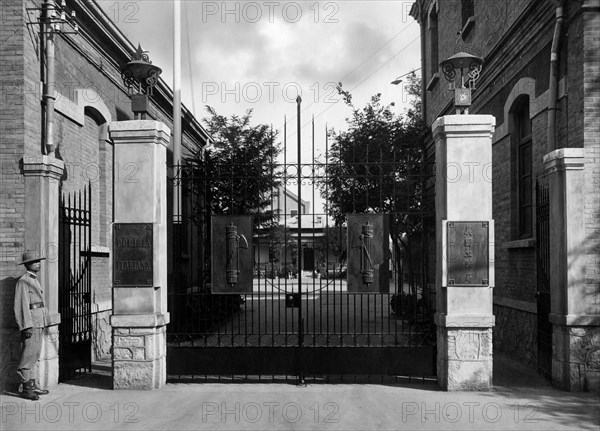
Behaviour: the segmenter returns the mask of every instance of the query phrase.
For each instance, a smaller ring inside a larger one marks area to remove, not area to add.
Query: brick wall
[[[501,2],[495,2],[484,0],[475,1],[475,24],[465,38],[458,34],[462,29],[462,24],[460,0],[438,0],[438,34],[439,60],[441,61],[459,52],[463,51],[486,58],[487,64],[482,80],[494,70],[496,64],[501,64],[503,69],[512,67],[518,69],[529,60],[531,54],[526,53],[515,58],[510,58],[513,53],[521,51],[525,47],[533,48],[526,38],[515,37],[504,48],[494,53],[492,58],[488,57],[492,49],[499,41],[499,36],[516,23],[523,11],[527,9],[532,1],[523,1],[509,0]],[[439,82],[426,92],[426,115],[427,123],[431,124],[437,117],[441,115],[452,99],[452,95],[447,89],[447,82],[440,72]],[[535,31],[537,27],[544,27],[546,19],[533,15],[522,27]],[[486,89],[486,93],[497,90],[503,86],[511,75],[502,73],[502,77],[494,77],[492,88]],[[538,13],[543,16],[548,14],[546,7],[540,7]],[[424,83],[429,83],[431,76],[424,76]],[[432,2],[427,0],[425,8],[429,8]]]
[[[439,11],[439,56],[440,60],[462,51],[483,57],[486,62],[474,95],[474,103],[469,112],[479,114],[490,114],[496,117],[497,127],[508,126],[509,118],[503,118],[507,99],[521,78],[534,78],[535,88],[516,88],[525,94],[532,92],[532,103],[548,89],[548,75],[553,27],[553,7],[548,2],[524,1],[493,2],[475,1],[475,24],[466,37],[457,34],[461,29],[460,1],[438,1]],[[493,144],[493,216],[495,220],[496,246],[495,262],[496,270],[496,284],[495,295],[520,300],[535,302],[536,284],[536,261],[535,246],[533,242],[503,246],[517,239],[516,234],[517,205],[516,196],[516,157],[510,134],[501,137]],[[533,171],[534,179],[542,170],[542,158],[546,151],[546,131],[547,114],[532,107],[532,131]],[[451,97],[444,77],[440,76],[440,81],[427,92],[427,121],[430,125],[447,107]],[[509,37],[503,38],[510,28],[512,33]],[[536,238],[534,225],[532,238]]]
[[[41,141],[41,126],[42,122],[41,101],[42,90],[40,82],[42,82],[40,60],[40,52],[39,27],[33,26],[28,26],[25,30],[23,57],[24,59],[24,86],[22,90],[24,94],[25,100],[24,125],[23,123],[25,140],[24,145],[24,155],[31,156],[39,156],[42,148]],[[39,1],[26,0],[23,3],[27,9],[39,7]],[[34,11],[26,10],[27,17],[26,21],[35,21],[37,17]]]
[[[495,220],[496,244],[495,251],[496,285],[494,295],[505,304],[515,303],[515,309],[496,306],[497,319],[526,321],[530,327],[523,336],[531,343],[536,324],[531,319],[531,310],[535,310],[537,285],[535,241],[515,242],[516,213],[515,160],[508,125],[510,119],[505,117],[505,106],[513,91],[533,94],[536,105],[532,111],[532,146],[534,185],[536,176],[543,176],[542,158],[549,150],[547,140],[547,94],[549,83],[550,49],[555,25],[555,3],[543,0],[493,2],[485,0],[475,0],[475,24],[465,38],[457,32],[461,31],[460,0],[438,0],[439,61],[461,51],[484,57],[483,71],[477,84],[470,113],[495,115],[498,129],[505,127],[505,133],[497,135],[493,148],[493,216]],[[600,64],[597,54],[600,50],[600,20],[598,11],[582,11],[583,2],[566,2],[566,16],[560,48],[559,94],[556,124],[557,147],[585,147],[585,226],[587,237],[586,282],[588,286],[590,310],[600,310],[600,176]],[[431,125],[438,116],[452,113],[451,98],[444,77],[440,74],[439,82],[426,91],[426,122]],[[503,350],[513,351],[517,347],[506,323],[495,329],[494,336]],[[433,0],[421,0],[421,25],[427,25],[426,14]],[[518,88],[517,84],[521,78],[529,79],[536,88]],[[526,354],[518,354],[525,362],[534,363]],[[428,84],[431,76],[424,76],[424,83]],[[527,311],[519,308],[528,302]],[[422,72],[427,75],[428,65]],[[425,62],[430,58],[426,51]]]
[[[561,52],[563,61],[565,61],[564,70],[567,75],[567,96],[561,107],[568,108],[557,112],[557,127],[562,139],[557,141],[558,147],[583,147],[583,88],[582,84],[583,76],[583,59],[582,16],[574,7],[573,2],[567,2],[570,7],[567,8],[570,17],[573,17],[565,27],[566,38],[565,49]]]
[[[14,367],[19,357],[19,338],[14,336],[17,331],[14,317],[13,302],[16,279],[22,274],[22,268],[16,264],[23,249],[24,233],[23,211],[25,202],[24,182],[19,170],[18,160],[22,157],[24,142],[25,105],[24,84],[24,60],[23,56],[25,39],[27,32],[25,28],[24,5],[17,1],[9,3],[3,2],[0,9],[0,56],[2,60],[0,64],[0,149],[0,239],[0,344],[2,348],[0,352],[0,387],[8,378],[4,370]]]
[[[591,313],[600,313],[600,61],[598,57],[600,50],[600,12],[596,10],[584,11],[582,28],[584,46],[583,51],[583,82],[584,94],[582,99],[583,107],[583,124],[585,167],[584,175],[585,183],[584,220],[587,241],[586,248],[586,271],[585,280],[588,290],[588,308]]]
[[[536,366],[538,362],[537,353],[538,348],[537,337],[537,315],[534,313],[527,312],[513,308],[500,306],[495,304],[493,310],[496,319],[496,323],[493,329],[493,338],[494,348],[509,353],[511,357],[527,364]]]

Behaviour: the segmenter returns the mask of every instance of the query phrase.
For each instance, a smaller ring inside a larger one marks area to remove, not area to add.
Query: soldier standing
[[[36,252],[26,251],[22,256],[21,264],[25,265],[27,272],[17,280],[14,302],[15,317],[21,334],[22,348],[21,358],[17,372],[22,381],[23,389],[20,396],[27,399],[34,400],[39,399],[39,395],[46,395],[49,391],[41,389],[36,384],[37,367],[41,352],[43,332],[46,325],[47,310],[44,305],[44,295],[40,284],[36,277],[41,267],[41,261],[46,259],[40,257]]]

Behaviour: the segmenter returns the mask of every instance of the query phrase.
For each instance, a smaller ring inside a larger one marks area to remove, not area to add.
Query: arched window
[[[533,209],[532,199],[533,195],[532,190],[533,185],[532,180],[532,133],[529,106],[529,96],[523,95],[516,99],[511,110],[511,137],[513,176],[514,184],[513,191],[516,192],[516,201],[514,201],[516,213],[516,217],[513,218],[516,222],[515,236],[519,238],[528,238],[532,237]]]

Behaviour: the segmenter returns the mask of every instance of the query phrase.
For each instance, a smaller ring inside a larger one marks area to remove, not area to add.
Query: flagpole
[[[174,220],[179,221],[180,215],[180,192],[181,170],[180,171],[181,158],[181,85],[181,4],[180,0],[174,0],[173,7],[174,5],[174,35],[173,39],[174,43],[173,50],[173,164],[176,170],[174,173],[176,179],[174,182]]]

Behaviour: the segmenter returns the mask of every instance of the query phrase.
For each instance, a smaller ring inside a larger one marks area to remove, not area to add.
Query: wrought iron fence
[[[435,295],[429,262],[434,252],[433,231],[428,230],[434,219],[433,203],[424,200],[423,185],[432,169],[414,160],[381,159],[345,164],[334,169],[327,159],[310,163],[287,163],[284,150],[283,161],[270,160],[266,167],[214,161],[211,169],[194,164],[175,167],[168,184],[173,203],[170,252],[169,306],[171,321],[168,327],[168,372],[171,379],[185,376],[251,374],[273,375],[278,374],[377,374],[434,375],[435,335],[433,322]],[[389,226],[389,235],[383,247],[388,249],[388,278],[382,291],[350,292],[346,280],[348,268],[347,224],[344,214],[332,211],[329,189],[333,186],[333,176],[339,189],[345,188],[349,198],[342,208],[345,213],[371,212],[383,214]],[[211,249],[225,238],[210,238],[213,216],[249,214],[252,218],[252,291],[230,294],[217,293],[211,277]],[[291,190],[297,190],[298,183],[306,189],[301,200]],[[262,204],[253,207],[246,202],[238,202],[244,196]],[[313,205],[299,217],[298,210],[308,206],[304,199]]]
[[[91,371],[91,341],[92,337],[91,288],[91,228],[92,222],[91,183],[84,190],[66,195],[61,192],[59,207],[59,309],[61,320],[59,330],[59,377],[61,381],[68,380],[78,374],[87,370]]]

